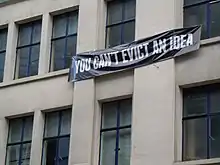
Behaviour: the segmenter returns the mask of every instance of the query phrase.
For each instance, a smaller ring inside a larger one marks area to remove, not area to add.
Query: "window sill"
[[[220,158],[214,158],[212,159],[207,159],[199,160],[187,161],[179,162],[175,162],[174,165],[208,165],[208,164],[212,165],[213,164],[214,165],[216,163],[220,163]]]
[[[51,78],[60,76],[64,75],[68,75],[69,71],[69,69],[65,69],[63,70],[56,71],[54,72],[50,72],[45,74],[33,76],[28,77],[19,79],[16,79],[9,82],[4,82],[0,83],[0,88],[12,86],[22,84],[31,82],[36,81],[40,81],[42,80]]]
[[[219,43],[220,41],[220,36],[216,37],[210,38],[202,40],[201,41],[201,46],[204,46],[212,44]]]

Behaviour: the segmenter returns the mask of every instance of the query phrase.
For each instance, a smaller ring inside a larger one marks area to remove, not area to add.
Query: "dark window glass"
[[[1,29],[0,32],[0,82],[4,81],[3,80],[4,71],[5,59],[6,48],[7,40],[7,29]]]
[[[7,147],[7,154],[6,165],[29,165],[30,163],[31,143],[32,136],[33,122],[33,117],[31,116],[32,117],[27,117],[9,120],[9,131]]]
[[[19,30],[18,42],[17,51],[17,69],[15,77],[17,78],[21,78],[26,77],[37,75],[38,73],[39,53],[40,49],[41,29],[41,21],[37,21],[26,24],[20,25]]]
[[[78,22],[78,12],[69,12],[71,13],[67,13],[60,15],[54,17],[53,26],[53,30],[51,52],[51,63],[50,70],[53,71],[69,68],[71,64],[71,58],[76,55],[77,34]]]
[[[128,43],[133,41],[135,37],[135,19],[136,5],[136,1],[134,0],[127,0],[123,1],[112,1],[108,2],[107,7],[107,17],[106,36],[106,47],[113,47],[122,44]]]
[[[132,106],[131,99],[125,99],[127,100],[113,101],[115,102],[104,103],[102,109],[102,118],[101,135],[101,139],[100,164],[103,165],[111,165],[116,163],[116,159],[118,165],[130,164],[131,139],[131,116]]]
[[[198,87],[200,88],[184,89],[184,100],[183,123],[183,160],[194,160],[203,159],[216,158],[220,156],[219,148],[220,142],[220,131],[219,127],[220,121],[220,86],[218,83],[217,85]]]
[[[71,124],[71,110],[64,110],[66,111],[62,111],[47,113],[45,123],[44,138],[43,159],[42,164],[45,165],[68,165],[69,149],[70,132]]]
[[[184,3],[184,26],[202,25],[202,33],[201,38],[204,39],[212,37],[215,37],[220,35],[220,29],[219,31],[220,25],[219,20],[218,20],[220,12],[219,10],[220,4],[220,2],[213,0],[208,0],[210,1],[204,0],[185,0]]]

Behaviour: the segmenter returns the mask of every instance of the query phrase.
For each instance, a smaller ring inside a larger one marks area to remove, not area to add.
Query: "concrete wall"
[[[106,4],[104,0],[29,0],[0,8],[0,26],[8,24],[9,30],[4,81],[0,86],[0,164],[4,164],[7,139],[7,131],[8,124],[5,117],[13,117],[29,113],[34,114],[34,122],[31,155],[31,165],[40,165],[41,154],[42,150],[42,136],[44,124],[44,119],[43,112],[50,109],[56,109],[61,107],[72,106],[72,117],[69,165],[98,165],[100,120],[101,116],[100,105],[106,101],[129,97],[133,98],[132,136],[131,165],[140,165],[144,164],[157,165],[171,165],[177,160],[181,160],[181,98],[181,87],[186,87],[191,84],[206,83],[210,81],[216,81],[220,78],[219,65],[220,56],[218,54],[220,48],[218,43],[207,44],[202,46],[200,50],[178,58],[174,60],[170,60],[128,71],[107,75],[73,84],[67,81],[67,77],[68,69],[54,73],[48,73],[50,45],[50,41],[52,22],[50,13],[53,14],[60,10],[74,9],[79,5],[79,17],[78,40],[77,51],[79,52],[97,49],[104,48],[105,32]],[[136,39],[147,37],[166,30],[182,26],[182,10],[183,0],[150,1],[144,0],[136,0]],[[41,17],[43,21],[42,26],[42,32],[39,71],[39,75],[19,80],[13,80],[15,57],[17,30],[17,23],[28,21],[33,19],[33,17]]]

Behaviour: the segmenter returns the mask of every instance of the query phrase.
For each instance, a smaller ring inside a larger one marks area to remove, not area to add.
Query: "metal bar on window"
[[[31,140],[27,140],[29,141],[16,142],[12,143],[8,143],[7,146],[10,146],[24,144],[31,143]]]
[[[31,75],[30,74],[31,58],[32,50],[32,46],[30,46],[29,51],[28,58],[27,71],[27,76]],[[34,42],[33,41],[33,30],[35,25],[34,24],[33,22],[31,25],[31,38],[30,43]]]
[[[56,147],[56,151],[55,162],[56,160],[55,164],[58,165],[59,163],[58,164],[59,160],[59,139],[60,139],[59,137],[56,141],[57,145]],[[62,113],[62,111],[60,111],[59,114],[58,128],[58,137],[60,135],[61,127]]]
[[[77,33],[73,33],[75,34],[70,34],[66,36],[56,37],[57,38],[52,38],[51,41],[54,41],[67,38],[70,37],[77,36]]]
[[[210,139],[211,135],[211,127],[210,129],[211,125],[210,121],[211,123],[210,108],[210,93],[207,93],[207,115],[208,113],[207,122],[207,159],[211,158],[210,157],[210,151],[211,151],[210,147],[210,143],[211,137]]]
[[[40,42],[36,42],[36,43],[26,45],[20,46],[17,47],[17,49],[25,48],[33,46],[40,45]]]
[[[101,129],[101,132],[104,132],[111,131],[119,129],[119,130],[129,128],[131,128],[131,125],[127,125],[123,126],[115,127],[109,128]]]
[[[24,134],[25,122],[26,118],[23,118],[22,121],[22,127],[21,138],[21,142],[23,141]],[[21,165],[22,161],[21,163],[22,153],[23,144],[22,143],[20,145],[19,158],[19,165]]]
[[[70,137],[70,134],[68,134],[66,135],[55,136],[49,137],[44,137],[43,141],[44,139],[44,141],[57,139],[60,138]]]
[[[120,25],[134,21],[135,21],[135,18],[132,18],[127,20],[123,20],[120,22],[114,23],[107,25],[106,24],[106,28],[108,28],[114,26]]]
[[[64,58],[63,65],[64,63],[64,68],[66,68],[66,58],[68,58],[67,55],[67,40],[68,40],[66,36],[65,41],[65,45],[63,46],[65,46],[64,53]],[[65,33],[67,37],[68,33],[69,27],[69,23],[70,15],[68,12],[67,16],[66,20],[67,18],[66,29],[66,33]]]
[[[0,53],[5,53],[7,51],[5,50],[1,50]]]

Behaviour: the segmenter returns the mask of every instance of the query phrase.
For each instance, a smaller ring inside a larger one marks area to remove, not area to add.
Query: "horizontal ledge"
[[[27,83],[35,81],[40,81],[46,79],[60,76],[64,75],[68,75],[69,71],[69,69],[65,69],[57,71],[47,73],[45,74],[33,76],[22,78],[20,79],[16,79],[9,82],[4,82],[0,83],[0,88],[16,85]],[[67,80],[68,82],[68,79]]]

